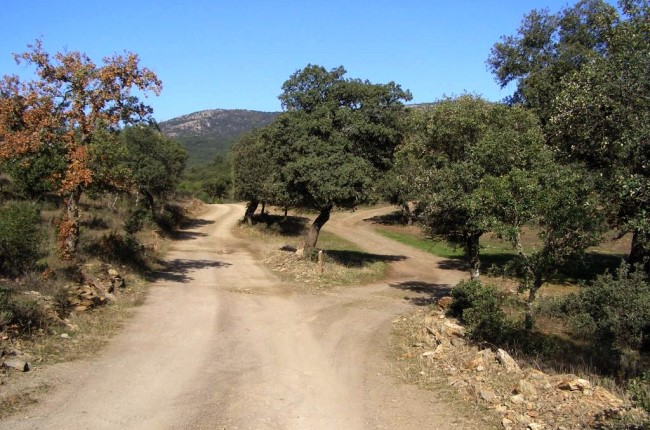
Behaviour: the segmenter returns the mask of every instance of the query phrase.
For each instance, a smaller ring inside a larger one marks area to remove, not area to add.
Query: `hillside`
[[[200,164],[209,162],[218,154],[225,154],[235,140],[243,133],[257,127],[261,127],[271,122],[278,113],[274,112],[265,112],[246,110],[213,109],[196,112],[159,123],[161,131],[168,137],[178,140],[189,151],[189,164]]]

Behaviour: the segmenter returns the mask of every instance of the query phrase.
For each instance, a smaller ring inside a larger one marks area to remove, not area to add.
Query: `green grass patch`
[[[436,241],[419,237],[412,234],[379,228],[377,232],[388,238],[417,249],[419,249],[437,256],[445,258],[463,258],[464,253],[461,249],[452,247],[442,241]]]

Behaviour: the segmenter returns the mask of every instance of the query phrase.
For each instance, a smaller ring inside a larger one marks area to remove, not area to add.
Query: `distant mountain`
[[[224,155],[240,135],[247,131],[267,125],[277,116],[279,112],[266,112],[232,109],[215,109],[201,111],[185,115],[159,123],[162,133],[168,137],[173,138],[181,142],[190,154],[189,164],[200,164],[212,161],[216,155]]]

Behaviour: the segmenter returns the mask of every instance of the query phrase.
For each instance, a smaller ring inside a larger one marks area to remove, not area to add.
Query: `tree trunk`
[[[409,203],[405,203],[403,204],[402,205],[402,210],[404,218],[406,219],[407,225],[412,226],[413,224],[413,214],[409,205]]]
[[[286,219],[288,216],[288,206],[285,206],[284,211],[284,218]]]
[[[650,253],[647,248],[648,240],[650,240],[649,234],[641,230],[634,230],[632,240],[630,252],[628,259],[629,264],[633,266],[640,263],[646,273],[650,273]]]
[[[147,190],[140,190],[143,195],[146,201],[148,207],[153,218],[154,216],[155,218],[155,200],[153,195]]]
[[[525,330],[532,330],[534,326],[534,321],[532,316],[532,312],[533,304],[536,298],[536,293],[541,287],[543,283],[543,279],[541,274],[535,274],[533,282],[529,290],[529,295],[526,303],[525,322]]]
[[[480,238],[482,234],[476,233],[468,236],[466,240],[465,251],[468,259],[469,265],[470,275],[470,279],[474,280],[478,280],[480,276],[480,261],[479,257],[480,249]]]
[[[69,195],[64,198],[65,207],[63,217],[59,224],[58,241],[62,259],[67,260],[73,260],[76,255],[76,248],[79,238],[79,203],[82,192],[82,187],[76,187]]]
[[[244,217],[244,222],[249,224],[250,225],[254,224],[253,223],[253,215],[258,207],[259,203],[257,200],[253,199],[248,203]]]
[[[264,201],[262,202],[261,215],[264,215],[265,213],[266,205],[266,201]]]
[[[310,256],[316,245],[318,239],[319,233],[324,224],[329,220],[332,206],[327,206],[321,210],[318,216],[311,225],[309,229],[306,233],[304,237],[304,244],[303,257],[307,258]]]

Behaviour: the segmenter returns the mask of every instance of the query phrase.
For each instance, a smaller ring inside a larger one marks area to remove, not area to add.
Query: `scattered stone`
[[[4,368],[16,370],[22,372],[27,372],[30,370],[30,366],[28,362],[24,360],[17,358],[12,358],[8,359],[3,359],[2,366]]]
[[[513,421],[507,418],[503,418],[501,422],[503,426],[505,429],[509,429],[512,428],[513,422]]]
[[[517,394],[510,397],[510,401],[515,404],[523,404],[525,400],[524,396],[521,394]]]
[[[63,333],[59,336],[63,339],[70,339],[70,338],[69,334],[65,333]]]
[[[448,309],[451,304],[453,300],[453,298],[449,296],[444,296],[438,299],[436,304],[439,310],[444,311]]]
[[[508,373],[517,372],[522,372],[519,366],[516,362],[506,351],[502,349],[497,349],[497,358],[498,360]]]
[[[443,325],[445,331],[448,336],[452,336],[463,337],[465,336],[465,328],[457,324],[450,321],[445,321]]]
[[[496,403],[499,401],[499,397],[497,395],[493,390],[486,388],[482,388],[479,392],[480,397],[486,402],[491,403]]]
[[[583,391],[587,389],[591,389],[591,385],[588,380],[577,378],[570,380],[564,380],[558,384],[558,388],[562,390],[575,391]]]
[[[539,423],[532,422],[527,425],[527,429],[530,430],[539,430],[543,429],[543,425],[539,424]]]
[[[515,389],[515,393],[521,394],[526,397],[529,398],[537,396],[537,391],[534,385],[530,381],[523,379],[519,380]]]

